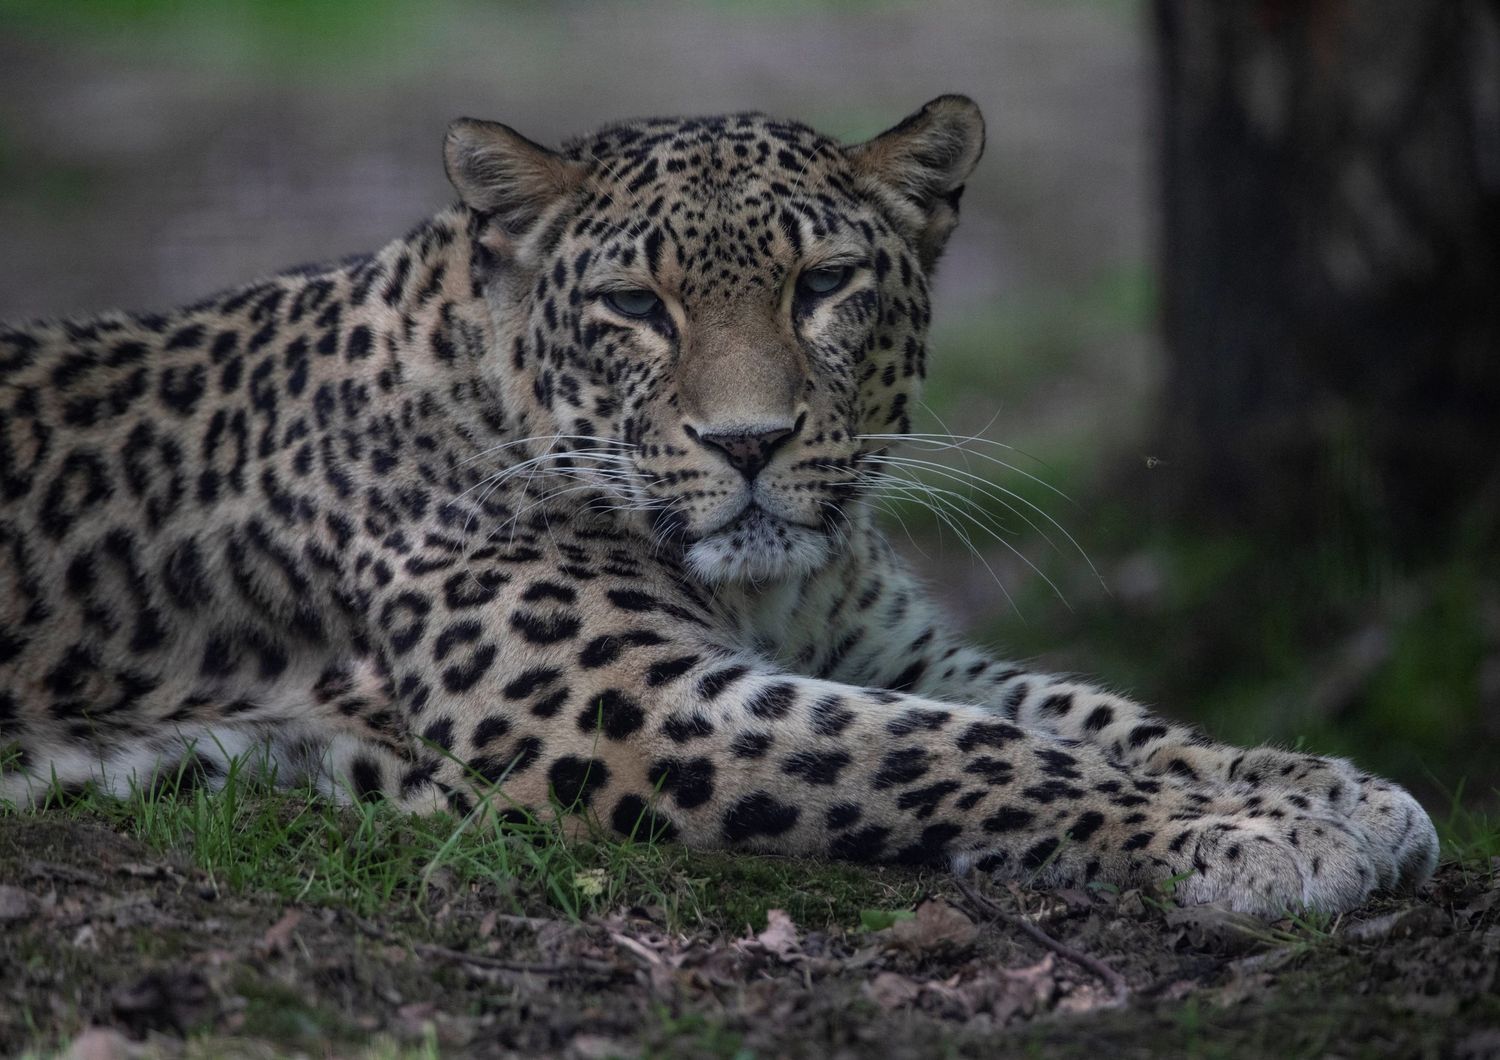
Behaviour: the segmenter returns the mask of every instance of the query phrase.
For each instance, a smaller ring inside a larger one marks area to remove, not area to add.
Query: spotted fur
[[[450,129],[445,161],[461,201],[372,256],[288,272],[165,314],[119,314],[0,330],[0,737],[14,748],[2,794],[26,801],[55,781],[123,790],[190,756],[211,780],[233,756],[264,750],[282,780],[309,775],[336,797],[396,799],[412,809],[589,814],[614,831],[719,847],[986,870],[1050,882],[1135,884],[1185,874],[1176,894],[1253,910],[1354,907],[1377,886],[1420,882],[1433,866],[1433,827],[1410,795],[1334,759],[1221,746],[1102,690],[993,659],[950,633],[856,500],[882,435],[903,433],[926,369],[929,281],[984,138],[977,108],[950,95],[867,143],[846,147],[800,124],[754,114],[620,123],[550,151],[495,123],[460,121]]]

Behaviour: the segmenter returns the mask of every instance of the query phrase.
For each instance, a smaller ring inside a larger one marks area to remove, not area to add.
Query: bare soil
[[[221,893],[210,875],[98,825],[45,815],[0,820],[0,1054],[76,1046],[76,1055],[366,1055],[371,1045],[477,1056],[971,1056],[1019,1053],[1066,1056],[1500,1056],[1500,872],[1445,867],[1419,899],[1385,901],[1329,925],[1251,923],[1211,910],[1187,910],[1142,893],[1046,892],[927,876],[915,917],[889,926],[800,924],[773,912],[768,924],[669,930],[659,909],[627,909],[578,923],[517,903],[501,882],[448,894],[440,879],[414,911],[379,921],[255,893]],[[992,917],[996,911],[1025,920],[1074,953],[1100,960],[1125,981],[1123,998],[1092,971]]]

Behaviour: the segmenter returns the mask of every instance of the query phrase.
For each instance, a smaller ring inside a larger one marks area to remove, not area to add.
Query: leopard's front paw
[[[1191,844],[1191,870],[1176,886],[1175,895],[1186,903],[1216,902],[1241,912],[1275,916],[1302,909],[1333,913],[1354,909],[1364,903],[1378,885],[1383,861],[1369,839],[1345,821],[1325,816],[1286,814],[1280,817],[1240,815],[1205,819]]]
[[[1428,814],[1406,789],[1360,770],[1347,760],[1263,748],[1245,753],[1234,774],[1239,789],[1266,792],[1305,813],[1329,816],[1345,822],[1363,838],[1377,866],[1377,887],[1411,890],[1425,881],[1436,867],[1438,852],[1437,834]]]
[[[1366,775],[1360,778],[1357,802],[1350,815],[1350,821],[1354,828],[1366,836],[1372,848],[1381,854],[1378,882],[1379,888],[1406,891],[1415,890],[1430,877],[1437,865],[1439,850],[1437,833],[1430,817],[1418,801],[1402,787],[1377,777]]]

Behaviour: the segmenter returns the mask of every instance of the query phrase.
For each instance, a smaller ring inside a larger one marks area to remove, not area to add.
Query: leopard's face
[[[532,433],[557,450],[569,449],[564,488],[634,521],[660,545],[681,553],[689,570],[706,581],[775,581],[816,569],[833,555],[846,523],[864,516],[856,505],[864,455],[885,446],[880,436],[904,432],[924,370],[931,254],[921,216],[872,174],[862,146],[848,149],[802,126],[746,114],[719,119],[650,121],[608,128],[545,159],[569,186],[524,230],[483,221],[477,236],[494,265],[490,283],[511,391],[528,403]]]

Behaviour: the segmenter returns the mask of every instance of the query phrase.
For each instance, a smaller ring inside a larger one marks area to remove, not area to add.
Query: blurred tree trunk
[[[1172,511],[1221,525],[1243,525],[1293,542],[1316,537],[1352,552],[1415,560],[1454,544],[1453,532],[1494,531],[1500,466],[1500,0],[1154,0],[1154,29],[1159,49],[1164,183],[1164,326],[1170,365],[1160,436]]]

